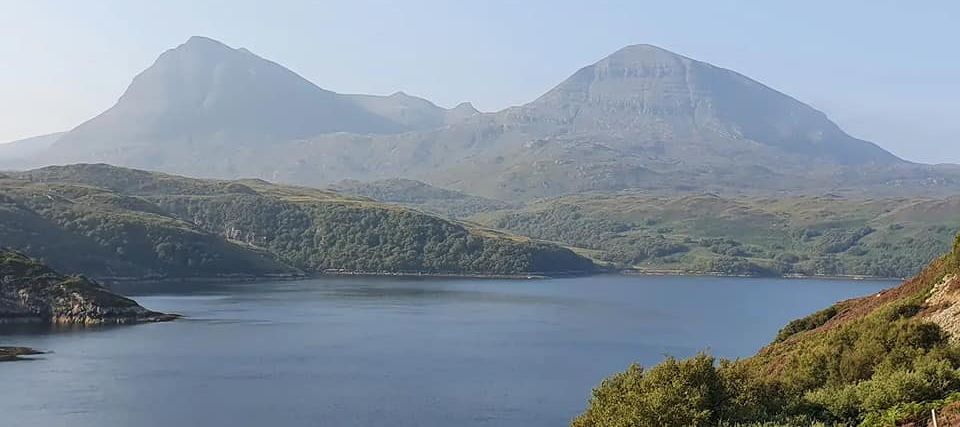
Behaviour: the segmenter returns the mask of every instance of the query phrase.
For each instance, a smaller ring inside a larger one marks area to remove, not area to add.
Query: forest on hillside
[[[332,270],[353,272],[498,275],[523,274],[580,274],[592,271],[593,262],[557,245],[480,229],[419,211],[315,189],[276,185],[257,180],[237,181],[202,180],[101,165],[79,165],[28,171],[0,180],[0,243],[46,261],[63,271],[107,278],[266,277],[299,275]]]

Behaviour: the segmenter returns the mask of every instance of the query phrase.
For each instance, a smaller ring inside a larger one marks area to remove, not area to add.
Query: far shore
[[[98,277],[93,280],[103,284],[151,284],[174,283],[209,283],[242,282],[291,281],[305,280],[326,277],[397,277],[451,279],[472,279],[509,280],[526,279],[533,280],[570,277],[581,277],[604,272],[603,271],[593,272],[534,273],[508,274],[460,273],[380,272],[341,270],[330,270],[299,275],[270,275],[260,276],[240,275],[218,276],[166,277],[162,278],[156,277],[139,278],[135,277]]]
[[[861,275],[815,275],[789,274],[780,276],[772,275],[738,274],[719,272],[705,272],[665,269],[643,269],[627,268],[623,269],[601,268],[593,272],[533,273],[511,274],[457,273],[399,272],[374,272],[330,269],[307,274],[271,275],[257,276],[239,275],[177,277],[101,277],[94,279],[106,285],[115,284],[146,284],[183,283],[210,283],[292,281],[306,280],[327,277],[384,277],[442,279],[513,280],[538,280],[608,274],[632,276],[718,277],[754,279],[767,278],[808,280],[901,281],[906,278],[897,278]]]
[[[680,270],[658,269],[623,269],[615,272],[624,275],[651,276],[706,277],[746,278],[751,279],[767,278],[786,279],[809,280],[842,280],[865,281],[887,281],[898,282],[906,280],[906,278],[887,277],[863,275],[807,275],[801,274],[769,275],[747,274],[738,274],[718,272],[703,272]]]

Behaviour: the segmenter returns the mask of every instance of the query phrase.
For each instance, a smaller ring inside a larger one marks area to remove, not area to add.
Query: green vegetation
[[[140,198],[120,195],[101,188],[70,184],[36,183],[9,179],[0,181],[0,240],[2,244],[43,260],[59,270],[105,278],[213,277],[227,274],[253,276],[277,274],[295,274],[296,270],[286,266],[264,251],[236,243],[204,231],[192,224],[166,214],[153,204]]]
[[[705,195],[665,197],[635,192],[590,193],[537,202],[517,210],[504,210],[476,215],[471,220],[495,228],[593,251],[597,259],[613,263],[623,268],[651,271],[666,270],[689,273],[715,273],[745,275],[852,275],[882,277],[910,277],[947,249],[960,221],[960,198],[934,199],[852,199],[835,196],[770,198]]]
[[[331,188],[339,192],[371,198],[378,201],[396,203],[439,214],[454,218],[464,218],[481,213],[519,207],[517,204],[475,196],[460,192],[437,187],[418,181],[406,179],[390,179],[370,182],[363,182],[352,180],[342,181]]]
[[[669,359],[647,371],[637,366],[607,379],[595,390],[587,410],[572,423],[574,427],[673,425],[810,425],[816,423],[836,425],[888,426],[925,422],[931,409],[943,411],[943,416],[955,416],[960,400],[960,346],[950,339],[959,331],[954,304],[960,304],[960,237],[951,253],[932,263],[922,274],[898,287],[875,295],[848,301],[789,324],[771,345],[749,359],[716,362],[705,354],[681,361]]]
[[[0,347],[0,362],[22,360],[24,356],[27,356],[43,354],[43,352],[27,347]]]
[[[147,322],[172,320],[177,316],[149,311],[132,300],[120,296],[81,276],[65,276],[37,261],[10,250],[0,249],[0,323],[7,321],[36,321],[63,324],[94,324]],[[13,358],[27,354],[21,350],[8,348],[8,357]]]
[[[384,273],[502,274],[552,274],[589,272],[594,267],[590,261],[560,246],[478,228],[406,208],[314,189],[275,185],[259,180],[229,181],[201,180],[100,165],[78,165],[38,169],[0,180],[0,242],[51,263],[59,269],[102,277],[194,277],[291,275],[329,270]]]

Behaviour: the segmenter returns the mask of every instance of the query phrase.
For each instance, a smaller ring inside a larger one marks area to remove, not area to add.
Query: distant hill
[[[333,190],[343,193],[369,197],[378,201],[396,203],[456,218],[464,218],[481,213],[519,207],[517,204],[470,195],[462,192],[449,190],[430,185],[419,181],[395,178],[391,179],[369,182],[364,182],[353,180],[342,181],[332,186]]]
[[[469,219],[494,228],[590,250],[596,258],[641,271],[736,274],[741,275],[857,275],[887,277],[907,277],[915,274],[930,261],[948,249],[960,227],[960,197],[934,198],[849,198],[836,195],[759,197],[755,196],[728,197],[709,194],[670,196],[631,191],[614,193],[589,193],[539,201],[518,209],[479,214]]]
[[[591,262],[562,247],[460,223],[406,208],[315,189],[277,185],[260,180],[224,181],[194,179],[98,164],[84,164],[31,170],[0,179],[0,243],[46,261],[62,271],[109,279],[217,277],[229,278],[289,276],[333,270],[346,272],[505,275],[588,273],[594,268]]]
[[[533,102],[492,113],[480,113],[467,103],[448,110],[400,92],[390,96],[346,95],[324,90],[287,69],[243,49],[233,49],[211,39],[196,37],[165,53],[137,77],[112,108],[63,135],[52,147],[23,161],[0,163],[0,169],[82,162],[99,162],[196,176],[222,178],[256,177],[281,182],[325,187],[343,180],[371,181],[396,178],[412,179],[496,200],[519,201],[589,191],[612,191],[634,188],[664,192],[779,193],[804,194],[830,192],[873,195],[950,194],[960,190],[960,171],[956,167],[920,165],[904,161],[872,143],[852,137],[814,108],[740,74],[648,45],[631,45],[581,69]]]
[[[45,152],[47,150],[63,136],[65,132],[59,132],[51,134],[33,137],[1,144],[0,145],[0,162],[10,162],[30,159]]]

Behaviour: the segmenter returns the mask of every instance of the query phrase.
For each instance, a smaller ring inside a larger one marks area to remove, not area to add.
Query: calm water
[[[6,327],[0,330],[0,344],[25,345],[55,352],[40,360],[0,364],[0,426],[271,426],[305,425],[362,426],[563,426],[583,408],[592,388],[603,377],[636,361],[652,365],[667,355],[685,357],[704,349],[725,357],[747,356],[769,341],[785,322],[846,298],[868,294],[893,285],[889,282],[867,282],[601,276],[586,278],[537,281],[334,279],[294,282],[123,289],[151,309],[185,314],[188,318],[171,323],[72,331],[55,331]]]

